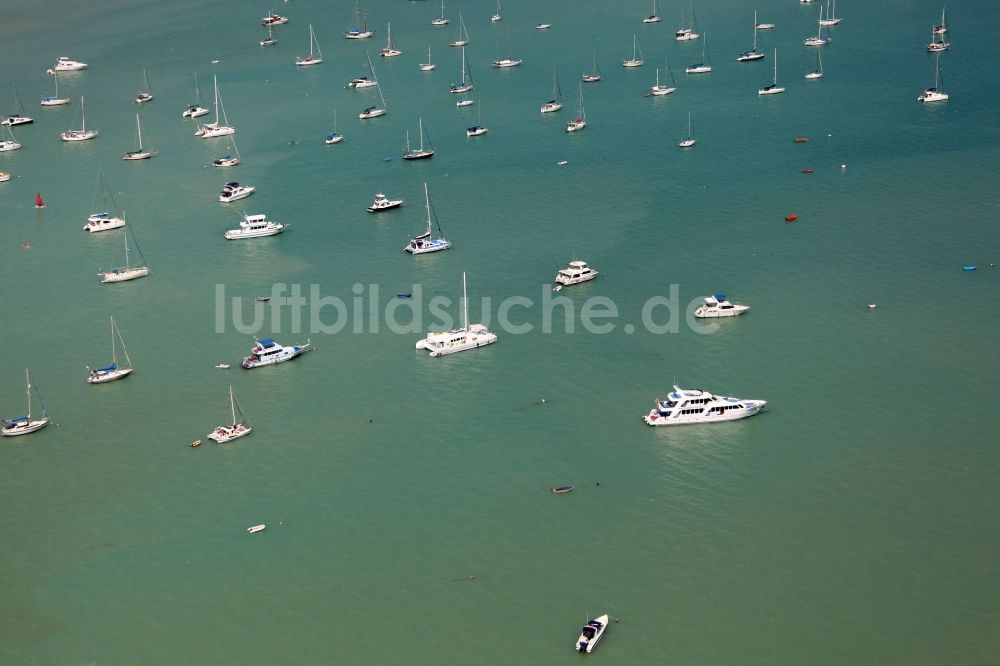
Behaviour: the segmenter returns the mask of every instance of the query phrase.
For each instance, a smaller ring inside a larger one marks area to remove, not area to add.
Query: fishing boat
[[[235,134],[236,131],[234,127],[230,126],[222,102],[216,75],[213,76],[214,88],[214,100],[215,118],[213,122],[206,124],[200,125],[195,135],[203,138],[211,138]]]
[[[238,182],[232,181],[225,184],[219,195],[219,201],[223,203],[230,203],[251,196],[255,191],[255,186],[249,185],[242,185]]]
[[[395,57],[401,55],[402,51],[398,47],[392,33],[390,21],[387,25],[387,39],[386,46],[380,50],[380,56],[385,57]]]
[[[932,27],[932,37],[931,41],[927,46],[927,52],[941,52],[950,49],[950,42],[946,41],[945,36],[945,32],[938,32]]]
[[[56,106],[65,105],[71,103],[71,99],[59,97],[58,84],[59,76],[57,72],[50,70],[53,78],[54,86],[54,94],[50,96],[41,95],[40,104],[42,106]]]
[[[81,62],[72,60],[69,58],[64,56],[58,58],[56,63],[53,67],[54,71],[79,71],[87,68],[88,64]]]
[[[432,47],[428,46],[428,55],[427,62],[419,64],[419,71],[431,71],[437,66],[431,62],[431,48]]]
[[[918,96],[917,101],[922,102],[941,102],[946,101],[950,98],[948,94],[940,90],[941,81],[940,76],[939,59],[939,55],[936,53],[935,62],[935,72],[934,85],[926,90]]]
[[[143,72],[144,86],[142,90],[137,93],[133,101],[137,104],[141,104],[152,101],[154,98],[148,79],[147,70],[144,68]]]
[[[427,230],[422,234],[411,239],[406,247],[403,247],[404,251],[414,255],[434,252],[447,249],[451,247],[451,242],[444,238],[435,211],[433,215],[433,221],[436,223],[439,234],[438,238],[434,238],[432,234],[432,207],[429,198],[427,183],[424,183],[425,193],[425,203],[427,214]]]
[[[97,212],[92,213],[88,218],[83,230],[93,233],[115,229],[126,225],[124,218],[118,207],[102,169],[98,169],[98,177],[97,196],[101,197],[101,205]],[[111,207],[107,206],[110,201]]]
[[[143,147],[142,134],[139,113],[136,113],[137,132],[138,142],[138,149],[124,153],[121,159],[128,161],[132,161],[146,159],[150,158],[156,155],[156,151],[151,151]]]
[[[452,83],[450,87],[450,92],[454,94],[466,93],[470,91],[474,88],[474,83],[471,75],[471,71],[468,67],[464,48],[463,46],[461,60],[462,66],[460,83]]]
[[[402,156],[403,160],[414,160],[427,159],[433,157],[435,153],[428,137],[426,149],[424,144],[425,134],[422,124],[422,117],[419,120],[419,129],[420,143],[418,148],[412,149],[410,146],[408,131],[406,137],[406,148]]]
[[[259,42],[261,47],[265,47],[274,45],[278,43],[278,41],[275,37],[273,32],[272,23],[267,23],[265,27],[267,32],[266,36]]]
[[[827,1],[828,10],[826,19],[821,19],[819,23],[823,26],[834,26],[840,24],[844,19],[836,17],[836,0],[832,0],[832,9],[830,9],[830,0]]]
[[[708,73],[712,71],[712,67],[707,52],[707,31],[704,35],[702,61],[698,63],[693,64],[686,68],[686,73],[693,74]]]
[[[5,125],[9,127],[33,123],[33,119],[26,116],[24,108],[16,89],[16,84],[12,84],[15,106],[13,111],[4,120],[0,121],[0,124]]]
[[[356,2],[352,18],[352,23],[344,35],[346,39],[366,39],[372,37],[376,31],[368,29],[367,20],[367,9],[362,14],[359,10],[359,6]]]
[[[815,79],[822,78],[823,74],[823,67],[821,57],[821,51],[817,49],[816,54],[816,69],[811,72],[806,73],[804,76],[805,79]]]
[[[498,338],[483,324],[468,324],[468,305],[466,279],[466,275],[463,271],[462,322],[462,327],[440,332],[429,332],[427,336],[414,345],[417,350],[423,349],[428,351],[431,357],[441,356],[482,347],[496,342]]]
[[[18,436],[28,434],[40,430],[48,425],[51,419],[47,415],[44,403],[39,392],[38,395],[39,401],[42,406],[42,416],[39,418],[32,418],[31,412],[32,402],[32,386],[30,382],[30,376],[27,367],[25,371],[26,381],[27,407],[27,415],[2,420],[3,426],[0,430],[0,435],[7,436]]]
[[[311,342],[298,345],[288,346],[279,345],[272,339],[255,339],[255,343],[251,350],[250,354],[242,359],[241,365],[245,370],[279,363],[291,360],[310,350]]]
[[[93,139],[99,134],[99,130],[87,130],[85,124],[85,117],[84,98],[81,96],[80,110],[81,114],[81,129],[77,130],[73,129],[60,133],[60,138],[65,142],[76,142]]]
[[[100,283],[113,283],[129,281],[150,275],[150,269],[145,264],[145,260],[137,243],[131,225],[126,223],[124,226],[125,266],[113,268],[107,271],[99,271]],[[130,262],[130,252],[128,240],[131,234],[139,257],[139,262],[134,265]],[[124,213],[119,213],[121,219],[126,220]]]
[[[832,38],[828,34],[824,37],[822,33],[824,27],[823,20],[823,7],[821,6],[819,10],[819,17],[817,35],[813,37],[808,37],[802,43],[807,46],[813,46],[817,47],[824,46],[832,42]],[[830,33],[828,29],[826,33]]]
[[[576,118],[575,118],[567,123],[565,132],[569,133],[579,131],[585,128],[587,124],[585,113],[582,91],[582,83],[581,81],[578,100],[578,112]]]
[[[555,278],[555,282],[560,285],[569,286],[589,281],[595,279],[600,273],[588,266],[586,262],[577,260],[573,260],[567,264],[567,266],[559,270]]]
[[[363,110],[359,115],[359,119],[368,119],[378,117],[387,114],[387,106],[380,86],[376,81],[376,86],[381,102],[381,106],[373,105]],[[366,51],[366,57],[368,57],[369,65],[374,77],[375,76],[374,69]]]
[[[758,30],[757,23],[757,14],[755,10],[754,15],[754,21],[753,42],[751,50],[740,54],[737,58],[737,62],[746,62],[760,60],[766,57],[764,53],[757,51],[757,34]]]
[[[91,384],[99,384],[111,382],[126,377],[132,373],[134,369],[132,365],[122,336],[114,321],[113,316],[111,319],[112,363],[106,367],[93,369],[88,368],[88,375],[86,381]],[[127,365],[123,367],[119,365],[116,349],[119,341],[123,349]]]
[[[336,109],[334,109],[333,114],[334,118],[333,131],[325,137],[325,145],[330,145],[338,143],[343,141],[344,137],[337,132],[337,118]]]
[[[657,0],[653,0],[652,14],[645,18],[641,21],[645,24],[651,24],[660,22],[660,17],[658,13]]]
[[[682,389],[674,384],[673,391],[664,399],[656,399],[654,408],[646,415],[642,417],[644,422],[651,426],[677,425],[728,421],[742,419],[759,413],[767,403],[763,400],[749,400],[732,397],[716,396],[708,392],[696,389]]]
[[[219,426],[206,436],[209,439],[214,441],[220,445],[250,434],[253,429],[246,416],[235,397],[231,385],[229,389],[231,408],[232,421],[230,425]],[[250,527],[248,531],[253,532],[259,531],[265,527],[259,524],[258,526]],[[237,411],[239,414],[239,420],[237,420]]]
[[[777,85],[777,62],[776,47],[774,50],[774,72],[772,84],[766,86],[758,90],[758,95],[762,96],[765,95],[770,95],[784,93],[786,89]]]
[[[541,105],[540,112],[543,113],[548,113],[558,111],[563,107],[562,95],[555,65],[553,68],[553,82],[551,99]]]
[[[675,41],[691,41],[699,39],[702,36],[696,32],[696,24],[695,14],[692,1],[690,8],[690,23],[685,24],[683,9],[681,15],[680,26],[675,33]]]
[[[280,25],[288,23],[289,19],[274,13],[270,9],[267,16],[261,19],[261,26],[271,26]]]
[[[202,106],[203,103],[201,93],[198,82],[197,72],[194,73],[195,83],[195,101],[186,108],[182,113],[182,117],[187,118],[194,118],[206,115],[211,112]]]
[[[15,140],[11,127],[8,125],[4,125],[2,134],[0,132],[0,152],[4,152],[18,150],[22,148],[22,145]],[[4,133],[9,138],[3,138]]]
[[[484,135],[490,130],[482,125],[482,121],[481,112],[482,108],[481,104],[478,108],[478,120],[477,124],[466,129],[466,133],[467,137],[472,137]]]
[[[642,66],[644,64],[644,60],[641,55],[641,51],[638,49],[636,36],[634,33],[633,38],[633,53],[631,58],[627,58],[622,61],[622,66],[628,68],[633,68]]]
[[[582,628],[581,633],[576,643],[576,651],[582,653],[591,653],[603,636],[609,623],[609,615],[605,614],[588,621],[586,625]]]
[[[689,111],[688,135],[685,139],[681,140],[678,144],[679,147],[684,148],[688,148],[694,146],[696,142],[696,140],[693,135],[693,129],[691,117],[691,113]]]
[[[650,96],[664,96],[672,93],[677,90],[673,75],[667,60],[665,63],[665,74],[670,83],[668,84],[661,85],[659,78],[659,69],[656,70],[656,81],[654,85],[650,90],[648,94]]]
[[[373,202],[366,210],[371,213],[376,213],[385,211],[400,207],[404,204],[404,200],[389,199],[383,192],[375,193]]]
[[[694,312],[694,316],[698,318],[715,318],[728,317],[741,315],[750,310],[750,306],[736,303],[731,303],[724,294],[719,293],[705,298],[703,304],[698,307]]]
[[[440,17],[436,18],[431,21],[431,24],[435,26],[440,26],[447,25],[450,21],[445,16],[444,4],[444,0],[441,0],[441,12]]]
[[[313,24],[309,24],[309,29],[310,43],[308,56],[302,57],[297,57],[294,63],[298,66],[308,66],[323,63],[323,57],[317,40],[316,39]]]
[[[495,23],[501,21],[502,19],[500,8],[500,0],[497,0],[497,6],[496,13],[490,18],[491,22]]]
[[[583,74],[582,81],[590,83],[601,81],[602,77],[600,70],[598,66],[595,53],[593,56],[593,68],[591,72]]]
[[[239,225],[239,229],[228,230],[224,233],[224,237],[228,240],[233,240],[266,237],[276,235],[286,230],[290,225],[286,223],[279,223],[267,219],[266,214],[243,214]]]
[[[508,26],[508,53],[506,58],[499,58],[499,42],[497,46],[498,55],[496,60],[490,64],[495,68],[508,68],[520,65],[524,61],[521,59],[513,59],[511,56],[511,52],[510,31]]]
[[[469,38],[462,14],[460,12],[460,20],[458,32],[455,40],[449,43],[451,47],[463,47],[469,43]]]

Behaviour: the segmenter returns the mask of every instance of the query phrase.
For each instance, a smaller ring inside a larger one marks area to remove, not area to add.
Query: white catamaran
[[[462,311],[462,327],[440,332],[429,332],[427,337],[417,342],[414,347],[418,350],[426,349],[432,357],[441,356],[477,348],[497,342],[497,335],[488,330],[484,324],[468,324],[468,306],[466,282],[466,275],[463,271],[463,293],[461,305]]]
[[[102,200],[100,210],[88,216],[86,225],[82,229],[91,233],[99,232],[123,227],[126,223],[118,208],[102,170],[99,169],[98,192]],[[112,212],[109,212],[108,203],[110,199]]]
[[[113,317],[111,319],[112,363],[105,367],[91,370],[88,365],[88,376],[86,381],[91,384],[98,384],[110,382],[126,377],[133,372],[134,369],[127,352],[124,341],[119,329],[116,326]],[[124,367],[119,366],[116,350],[117,342],[121,344],[127,365]]]
[[[254,426],[249,423],[247,418],[235,397],[231,385],[229,389],[231,406],[232,422],[230,425],[219,426],[206,436],[207,438],[216,442],[219,444],[223,444],[247,435],[251,433]],[[238,421],[236,415],[238,411],[240,418]]]

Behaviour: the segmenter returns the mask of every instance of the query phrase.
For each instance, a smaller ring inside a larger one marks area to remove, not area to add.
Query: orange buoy
[[[796,214],[786,215],[785,220],[787,222],[792,222],[796,220],[797,220],[798,216]]]
[[[808,142],[808,139],[805,137],[796,137],[794,140],[795,143],[803,143]]]

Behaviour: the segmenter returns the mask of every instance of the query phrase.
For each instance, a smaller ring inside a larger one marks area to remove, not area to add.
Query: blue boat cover
[[[259,341],[260,345],[263,347],[267,348],[275,345],[273,339],[264,339]]]
[[[28,421],[28,416],[22,416],[11,419],[6,419],[2,422],[8,427],[14,427],[17,423],[22,422]]]
[[[716,300],[720,301],[727,300],[726,295],[724,294],[718,293],[713,296],[717,299]]]
[[[112,363],[112,364],[106,367],[97,369],[97,372],[108,372],[113,371],[117,369],[117,367],[116,363]]]

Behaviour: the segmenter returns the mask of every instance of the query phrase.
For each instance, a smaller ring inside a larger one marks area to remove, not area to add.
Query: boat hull
[[[217,428],[205,437],[219,444],[223,444],[248,435],[252,432],[254,426],[246,426],[238,423],[234,426],[221,426]]]
[[[743,419],[755,415],[761,411],[766,404],[766,401],[745,400],[743,409],[735,409],[720,413],[682,415],[676,418],[669,418],[662,415],[655,409],[641,418],[648,426],[664,426],[698,424],[730,421]]]
[[[10,437],[23,435],[38,431],[50,424],[48,416],[41,419],[31,419],[19,423],[13,427],[7,427],[0,429],[0,435]]]
[[[121,368],[106,372],[98,372],[87,377],[86,381],[90,384],[100,384],[118,380],[126,377],[132,373],[134,369],[132,368]]]
[[[112,283],[129,281],[150,275],[150,271],[148,267],[141,267],[139,268],[117,269],[107,272],[101,272],[98,274],[101,278],[101,283]]]
[[[93,233],[124,227],[126,225],[125,221],[119,218],[109,217],[96,218],[91,217],[83,228],[83,230]]]
[[[285,362],[293,359],[308,351],[309,344],[282,348],[284,353],[271,355],[268,359],[254,361],[249,357],[242,358],[241,365],[244,369],[251,369]]]

